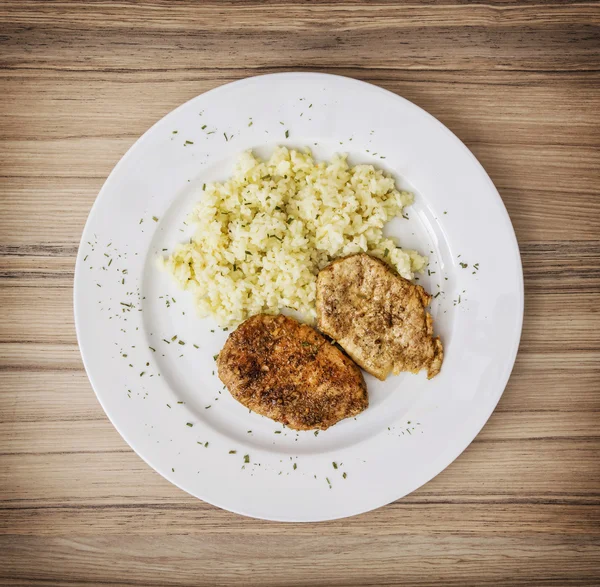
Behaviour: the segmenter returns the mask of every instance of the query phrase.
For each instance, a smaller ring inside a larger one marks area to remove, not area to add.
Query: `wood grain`
[[[176,2],[41,2],[4,0],[0,5],[0,434],[0,585],[493,585],[596,585],[600,583],[600,146],[600,5],[596,2],[496,0],[476,4],[457,0],[414,1]],[[92,392],[79,358],[72,315],[73,267],[83,223],[106,176],[135,139],[165,113],[199,93],[245,76],[288,70],[325,71],[373,82],[414,101],[442,121],[470,147],[495,181],[513,221],[521,249],[526,284],[526,315],[519,357],[500,404],[483,431],[459,459],[424,487],[392,505],[351,519],[320,524],[278,524],[242,518],[189,497],[156,474],[132,452],[105,417]]]

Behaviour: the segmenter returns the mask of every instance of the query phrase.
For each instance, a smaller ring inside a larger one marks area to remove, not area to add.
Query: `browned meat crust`
[[[357,415],[369,406],[366,385],[361,371],[348,357],[312,328],[285,316],[256,315],[248,319],[230,334],[218,358],[218,375],[234,398],[250,409],[296,430],[320,429],[324,430],[345,418]]]
[[[439,373],[443,358],[443,347],[439,338],[433,338],[433,320],[424,308],[431,302],[431,296],[421,287],[401,277],[385,263],[366,254],[362,253],[341,259],[329,265],[320,272],[317,279],[317,312],[319,329],[336,340],[359,365],[380,380],[384,380],[392,371],[395,375],[402,371],[417,372],[425,368],[430,379]]]

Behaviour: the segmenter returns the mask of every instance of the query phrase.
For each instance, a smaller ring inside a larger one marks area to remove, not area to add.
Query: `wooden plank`
[[[595,351],[600,344],[600,314],[594,311],[597,301],[596,292],[566,293],[558,292],[540,292],[526,296],[526,306],[521,348],[534,348],[545,351],[559,351],[567,346],[570,350]],[[74,323],[72,315],[72,298],[63,288],[48,288],[44,289],[18,286],[10,287],[0,287],[0,306],[10,310],[0,330],[0,341],[9,343],[28,342],[56,344],[73,344],[75,340]],[[550,314],[553,320],[546,320]]]
[[[562,412],[587,410],[596,411],[600,410],[600,395],[597,391],[600,380],[600,352],[580,352],[573,350],[567,353],[558,350],[554,352],[539,350],[522,345],[510,380],[497,408],[497,411],[512,411],[517,413],[521,411],[558,411]]]
[[[450,76],[445,71],[417,72],[406,74],[366,71],[357,76],[365,81],[371,81],[418,104],[440,120],[468,144],[479,142],[510,145],[519,144],[568,144],[593,146],[597,144],[600,113],[596,105],[597,87],[586,77],[569,74],[561,83],[557,83],[556,75],[533,74],[530,79],[524,80],[504,72],[491,72],[484,77]],[[8,112],[3,121],[4,139],[36,141],[43,132],[44,137],[60,140],[87,138],[128,139],[131,143],[162,116],[180,104],[219,85],[240,79],[244,74],[242,70],[229,73],[216,69],[170,80],[177,83],[166,84],[163,76],[144,81],[145,92],[157,98],[151,101],[139,101],[139,81],[131,78],[107,78],[91,79],[72,73],[66,76],[63,84],[57,87],[53,77],[40,77],[39,72],[24,72],[16,78],[4,71],[3,90],[0,101]],[[510,99],[499,108],[496,101],[499,92],[510,94]],[[566,93],[565,84],[574,91]],[[92,101],[83,92],[93,94]],[[462,100],[461,108],[456,107],[457,102]],[[264,73],[278,70],[267,68]]]
[[[598,67],[597,38],[598,13],[593,5],[581,4],[576,10],[558,5],[496,8],[489,7],[374,5],[366,4],[349,9],[337,3],[322,6],[286,7],[275,11],[271,5],[249,4],[195,6],[194,10],[178,7],[122,5],[116,14],[99,9],[94,25],[81,36],[81,25],[94,17],[91,10],[83,10],[84,3],[69,5],[68,9],[58,2],[43,10],[14,10],[5,15],[4,34],[4,59],[6,68],[38,67],[59,69],[109,69],[115,71],[131,68],[157,69],[168,55],[170,69],[197,69],[209,61],[212,67],[226,67],[238,62],[278,64],[293,69],[302,64],[353,66],[359,53],[362,65],[375,68],[391,66],[412,69],[478,70],[493,67],[518,71],[548,69],[573,71]],[[564,27],[560,19],[566,13],[573,19],[572,26]],[[100,48],[110,46],[110,57]],[[28,46],[27,54],[20,49]],[[385,46],[385,51],[373,49]]]
[[[575,293],[549,292],[530,294],[527,290],[525,298],[525,315],[520,349],[530,348],[545,352],[562,350],[566,352],[580,350],[596,351],[600,344],[600,314],[595,311],[597,297],[597,293]]]
[[[522,242],[520,246],[525,281],[529,291],[542,293],[551,289],[557,292],[582,292],[594,293],[600,291],[600,241],[585,241],[569,242],[553,241],[555,242],[531,243]],[[12,245],[0,246],[0,286],[11,287],[36,287],[43,279],[45,288],[72,288],[77,245],[52,245],[31,243],[27,245]],[[585,223],[585,214],[581,213],[580,219]]]
[[[49,423],[61,421],[105,419],[83,369],[77,346],[30,345],[33,351],[29,355],[36,358],[35,364],[31,358],[23,357],[22,344],[2,344],[0,348],[0,354],[3,358],[0,364],[0,413],[6,416],[0,420],[18,423],[27,422]],[[600,379],[600,352],[545,353],[529,352],[523,348],[519,355],[510,381],[496,410],[496,415],[501,412],[513,412],[518,419],[520,413],[557,412],[570,420],[570,412],[600,412],[600,396],[597,392]],[[594,434],[596,428],[590,428],[589,433]]]
[[[75,255],[85,221],[102,183],[101,178],[17,178],[0,178],[0,183],[3,187],[3,197],[0,201],[0,234],[5,235],[0,246],[0,256],[16,254],[26,256]],[[598,241],[600,230],[600,201],[586,192],[570,193],[567,198],[561,191],[551,190],[500,188],[500,192],[511,218],[521,245],[544,242],[553,247],[552,243],[571,241],[574,230],[578,241]],[[545,249],[546,262],[553,263],[555,251],[558,255],[572,254],[567,249]],[[40,200],[49,189],[54,196],[44,200],[44,206],[40,207]],[[523,247],[522,254],[527,255],[531,249]]]
[[[120,29],[126,32],[137,29],[153,32],[166,30],[188,33],[208,25],[211,30],[224,32],[243,26],[252,31],[261,30],[273,23],[286,30],[303,32],[307,24],[312,23],[324,29],[336,26],[354,30],[368,30],[381,27],[376,22],[378,15],[393,29],[414,28],[415,20],[421,28],[447,26],[457,27],[474,26],[511,26],[554,25],[558,19],[567,17],[572,25],[586,25],[600,22],[598,13],[593,3],[577,2],[574,7],[565,2],[536,2],[531,7],[524,3],[489,2],[472,6],[463,5],[459,2],[435,2],[424,5],[417,2],[396,3],[379,1],[366,4],[358,1],[339,4],[332,0],[313,2],[303,8],[291,5],[289,12],[276,10],[287,5],[280,1],[252,1],[233,3],[224,9],[222,3],[213,1],[205,2],[200,6],[188,0],[171,7],[156,1],[137,5],[120,2],[118,11],[105,11],[101,5],[90,6],[85,2],[73,2],[66,6],[60,1],[46,2],[42,11],[34,0],[19,2],[14,0],[5,3],[5,11],[0,17],[0,22],[19,24],[25,26],[89,26],[90,18],[97,17],[96,29],[100,30]],[[228,19],[219,18],[219,14],[227,14]],[[324,14],[335,22],[323,20]]]
[[[48,343],[32,343],[28,342],[0,343],[0,372],[8,370],[18,373],[24,374],[28,373],[33,374],[42,373],[41,377],[49,380],[44,371],[62,372],[83,371],[83,366],[79,350],[75,340],[75,332],[71,341],[63,344],[52,341]]]
[[[597,149],[586,146],[548,145],[542,153],[537,145],[518,144],[507,146],[482,143],[470,143],[469,147],[482,164],[500,191],[507,187],[524,192],[530,190],[561,191],[564,197],[577,192],[594,193],[597,187],[597,170],[600,164],[600,155]],[[54,178],[95,178],[99,171],[103,177],[107,176],[120,158],[130,146],[129,139],[111,138],[76,138],[67,140],[41,139],[34,144],[25,140],[0,140],[0,157],[13,174],[23,177],[46,176]],[[92,158],[97,159],[93,169],[86,164]],[[36,160],[36,166],[29,164],[32,159]]]
[[[0,456],[20,455],[24,457],[48,454],[65,455],[69,453],[110,453],[130,450],[127,444],[119,436],[103,413],[99,405],[95,409],[90,407],[85,415],[74,418],[69,411],[53,421],[47,420],[40,422],[39,417],[18,422],[12,419],[7,422],[0,422]],[[534,440],[581,439],[594,438],[600,440],[600,433],[591,433],[599,418],[598,412],[545,412],[496,412],[474,442],[509,442]]]
[[[414,535],[426,536],[432,533],[454,533],[459,525],[463,535],[486,536],[493,524],[495,535],[513,535],[517,532],[532,539],[545,534],[559,534],[565,536],[600,537],[600,516],[597,510],[588,505],[540,503],[509,504],[501,503],[421,503],[404,500],[357,518],[360,524],[336,521],[319,524],[276,524],[257,520],[251,523],[241,517],[205,504],[190,497],[183,496],[171,502],[122,505],[44,505],[33,503],[21,506],[7,505],[3,511],[10,514],[2,526],[2,534],[17,536],[62,536],[71,534],[75,527],[79,536],[112,535],[116,537],[123,533],[150,536],[175,535],[179,534],[210,536],[235,532],[246,538],[257,533],[267,536],[279,536],[283,533],[297,537],[314,535],[320,529],[335,539],[368,534],[401,536],[409,540]],[[74,516],[79,523],[74,525]]]
[[[0,328],[0,342],[16,343],[21,342],[39,342],[53,344],[72,344],[76,342],[73,313],[72,296],[71,292],[62,288],[36,288],[15,286],[17,287],[0,287],[0,306],[8,310],[7,315]],[[23,346],[24,352],[29,351],[28,346]]]
[[[522,501],[598,502],[599,494],[600,472],[595,465],[600,444],[600,438],[560,439],[543,438],[539,440],[475,442],[446,470],[406,499],[448,500],[454,503],[469,502],[475,498],[501,502]],[[5,475],[1,501],[17,505],[41,500],[45,503],[87,503],[122,504],[154,502],[180,494],[181,490],[172,486],[129,450],[108,453],[81,452],[30,454],[4,454],[2,460]],[[32,470],[36,471],[36,484],[28,482]]]
[[[464,534],[411,535],[408,541],[397,535],[367,535],[338,537],[325,553],[318,532],[299,536],[290,531],[284,541],[281,535],[250,534],[233,540],[228,535],[212,534],[209,541],[202,535],[173,535],[156,539],[146,536],[129,536],[125,547],[111,536],[20,537],[18,541],[11,537],[0,537],[0,547],[7,553],[7,562],[0,576],[23,580],[30,584],[40,581],[88,582],[90,577],[102,576],[106,582],[121,583],[126,576],[129,585],[201,585],[230,584],[280,585],[278,577],[286,575],[286,585],[344,585],[373,586],[398,584],[398,579],[413,585],[433,585],[438,584],[463,585],[467,575],[476,585],[512,584],[565,585],[574,574],[570,564],[576,561],[578,581],[591,585],[597,569],[597,539],[549,534],[532,543],[528,536],[493,536],[485,540]],[[218,561],[214,556],[215,552],[222,553]]]

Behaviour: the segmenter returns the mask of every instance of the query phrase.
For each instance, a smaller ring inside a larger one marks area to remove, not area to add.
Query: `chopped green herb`
[[[229,454],[235,454],[238,452],[235,450],[231,450],[230,449]]]
[[[142,377],[145,373],[145,371],[142,371],[139,376]]]
[[[207,125],[206,124],[202,126],[201,129],[203,130],[207,128]]]
[[[460,264],[460,265],[463,269],[468,267],[468,264],[463,262],[458,263]]]
[[[84,257],[84,261],[86,261],[89,255],[87,255]]]
[[[157,218],[159,217],[153,216],[152,217],[153,221],[158,222],[159,219]]]
[[[314,432],[314,436],[317,437],[319,433],[319,430],[315,430]]]
[[[177,335],[174,335],[171,339],[171,341],[175,341],[177,339]]]
[[[330,481],[328,477],[326,477],[326,480],[328,484],[330,489],[331,489],[332,486]]]
[[[250,462],[250,458],[248,454],[244,455],[244,461],[245,463],[249,463]]]
[[[188,422],[187,421],[186,426],[191,427],[193,427],[193,423]]]
[[[214,354],[216,355],[213,355],[213,359],[216,361],[218,358],[218,354]]]
[[[109,268],[111,264],[112,264],[113,260],[112,257],[109,261],[108,266]]]
[[[254,124],[253,123],[251,120],[248,124],[248,127],[250,127]]]
[[[297,463],[294,463],[293,465],[293,469],[296,470],[297,468]]]
[[[183,346],[183,345],[187,344],[182,340],[180,340],[179,339],[178,344]]]
[[[389,249],[386,248],[384,251],[384,256],[386,256],[386,258],[389,254]]]
[[[332,462],[332,464],[333,468],[337,470],[338,468],[338,466],[336,462]]]
[[[194,348],[199,349],[199,346],[195,344],[193,344]]]
[[[278,431],[274,431],[274,434],[281,434],[281,431],[277,430]]]
[[[168,404],[166,404],[168,408],[172,409],[170,408],[172,407]]]
[[[190,144],[194,144],[193,141],[186,140],[184,144],[184,146],[186,146]]]
[[[347,474],[345,471],[342,476],[345,480],[347,478]]]
[[[205,406],[205,409],[207,409],[211,408],[211,405],[207,405],[209,406]]]
[[[285,133],[285,137],[288,138],[289,138],[289,130],[286,130]]]
[[[156,352],[156,349],[150,346],[149,345],[149,349],[153,352]]]
[[[204,447],[207,448],[209,446],[209,442],[208,441],[204,443]]]
[[[204,191],[206,187],[206,183],[204,183],[203,186],[202,190],[203,188],[203,192]]]
[[[172,134],[177,134],[178,132],[179,131],[176,130],[172,131]]]

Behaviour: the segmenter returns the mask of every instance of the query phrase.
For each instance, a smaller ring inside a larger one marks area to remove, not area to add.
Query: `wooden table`
[[[0,585],[245,585],[540,584],[544,585],[600,584],[600,154],[600,5],[594,2],[494,1],[472,5],[441,0],[426,4],[391,2],[176,2],[37,2],[18,0],[1,3],[0,236]],[[372,82],[406,97],[435,115],[464,141],[487,169],[507,205],[520,243],[525,272],[526,312],[521,348],[510,384],[490,421],[466,452],[432,482],[394,504],[352,519],[320,524],[278,524],[243,518],[195,500],[161,478],[131,451],[107,420],[88,383],[77,348],[72,313],[73,264],[85,218],[107,174],[136,138],[173,107],[215,86],[250,75],[287,70],[330,71]]]

